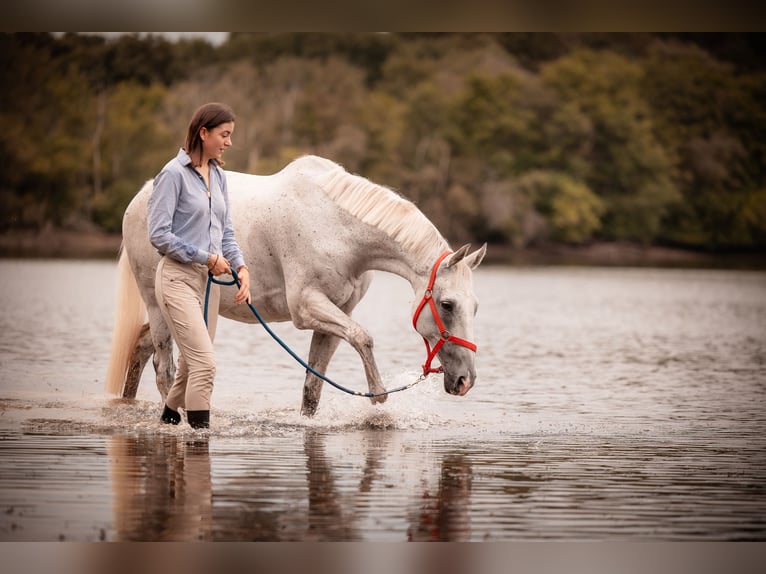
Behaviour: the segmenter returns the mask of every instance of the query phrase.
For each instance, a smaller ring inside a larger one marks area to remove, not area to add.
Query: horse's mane
[[[419,257],[426,257],[439,250],[443,251],[447,246],[446,240],[425,215],[410,201],[404,198],[393,190],[372,182],[361,176],[350,173],[341,166],[329,160],[312,156],[313,167],[319,168],[313,178],[321,188],[335,203],[360,220],[383,231],[408,251]]]

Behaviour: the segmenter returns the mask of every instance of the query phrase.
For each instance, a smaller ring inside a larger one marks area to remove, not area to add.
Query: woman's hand
[[[227,274],[231,274],[230,265],[227,259],[221,255],[214,254],[209,257],[207,266],[213,276],[217,276],[225,273]]]
[[[245,266],[241,266],[237,271],[240,282],[240,287],[235,296],[235,301],[237,304],[241,304],[245,302],[250,303],[251,301],[250,286],[250,277],[248,268]]]

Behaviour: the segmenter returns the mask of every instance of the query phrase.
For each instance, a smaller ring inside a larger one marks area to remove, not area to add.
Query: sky
[[[217,46],[228,40],[229,32],[88,32],[88,34],[96,34],[108,37],[114,37],[125,34],[134,34],[143,35],[148,34],[164,36],[170,40],[176,40],[183,37],[188,38],[202,38],[206,39],[212,44]]]

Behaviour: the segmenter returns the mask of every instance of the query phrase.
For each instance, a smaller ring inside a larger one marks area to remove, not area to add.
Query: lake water
[[[697,541],[766,540],[766,272],[562,267],[485,267],[475,272],[475,289],[480,302],[476,331],[478,381],[465,398],[446,395],[437,375],[378,406],[326,386],[315,418],[300,417],[303,371],[260,327],[221,320],[216,343],[219,363],[210,431],[159,425],[160,400],[149,365],[135,401],[106,396],[102,390],[112,329],[116,265],[110,261],[1,261],[0,269],[0,541],[257,540],[261,541],[554,540]],[[377,360],[388,388],[414,381],[424,358],[423,342],[410,326],[409,309],[414,296],[403,279],[380,273],[354,315],[375,337]],[[347,386],[366,391],[358,356],[343,343],[327,374]],[[280,323],[274,330],[305,357],[309,334]]]

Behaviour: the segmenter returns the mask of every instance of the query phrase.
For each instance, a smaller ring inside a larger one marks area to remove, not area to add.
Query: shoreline
[[[531,266],[565,265],[578,266],[600,266],[710,268],[766,270],[766,253],[712,253],[685,249],[624,243],[610,243],[602,242],[581,246],[573,246],[558,244],[521,248],[495,244],[489,245],[485,263],[492,265]],[[0,233],[0,258],[117,259],[122,239],[121,234],[113,234],[97,231],[79,231],[51,229],[40,231],[11,231]]]
[[[111,234],[99,231],[79,231],[55,229],[50,229],[39,231],[17,230],[0,233],[0,258],[28,258],[95,259],[100,258],[104,259],[117,258],[122,240],[121,234]]]
[[[625,243],[596,242],[588,245],[578,246],[559,244],[552,244],[529,248],[518,248],[496,245],[489,250],[485,262],[492,264],[503,264],[515,266],[586,266],[609,267],[651,267],[752,270],[766,270],[766,254],[737,252],[727,253],[713,253],[686,249]]]

